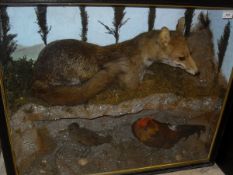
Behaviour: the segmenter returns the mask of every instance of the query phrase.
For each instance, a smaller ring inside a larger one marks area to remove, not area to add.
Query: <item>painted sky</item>
[[[51,30],[48,36],[48,42],[50,42],[58,39],[71,38],[80,39],[81,25],[80,12],[78,7],[48,7],[47,18],[49,27],[51,25]],[[11,32],[17,34],[17,40],[19,45],[29,46],[37,44],[42,43],[40,36],[37,34],[38,28],[36,21],[36,17],[34,7],[8,7],[8,13],[10,17],[11,28]],[[88,34],[88,42],[104,45],[110,44],[114,43],[114,39],[112,35],[106,34],[105,28],[97,21],[103,21],[107,26],[112,26],[113,12],[113,8],[109,7],[87,7],[86,9],[89,17]],[[125,19],[129,19],[127,23],[121,28],[120,35],[120,42],[131,38],[142,32],[147,31],[147,22],[148,8],[133,8],[127,7],[126,12]],[[157,9],[156,14],[156,18],[155,27],[157,30],[164,26],[174,30],[178,19],[184,14],[184,9]]]
[[[227,50],[225,54],[224,59],[222,66],[222,71],[225,76],[227,80],[229,80],[233,65],[233,25],[233,20],[222,19],[222,11],[217,10],[213,10],[209,12],[209,16],[211,20],[212,18],[211,22],[210,27],[213,34],[213,38],[215,54],[216,56],[218,53],[218,46],[217,44],[224,30],[224,28],[228,21],[232,22],[231,23],[231,30],[230,37],[228,43]]]
[[[51,30],[48,36],[48,42],[60,39],[66,39],[71,38],[76,39],[80,39],[81,30],[82,26],[81,25],[80,12],[78,7],[48,7],[47,18],[48,26],[51,26]],[[16,41],[17,39],[17,44],[25,46],[30,46],[43,43],[37,31],[39,30],[36,21],[35,7],[8,7],[8,12],[10,19],[11,31],[9,32],[17,34]],[[88,42],[103,45],[113,44],[115,41],[113,36],[106,33],[105,28],[97,21],[101,21],[111,27],[114,12],[112,7],[87,7],[86,9],[89,17],[88,32]],[[132,38],[142,32],[147,31],[147,26],[148,8],[140,8],[126,7],[126,14],[124,19],[129,19],[127,23],[121,28],[119,41],[123,41]],[[156,8],[156,12],[155,29],[159,29],[164,26],[168,27],[169,29],[174,30],[178,19],[184,15],[184,9]],[[218,50],[217,46],[217,42],[222,33],[227,20],[222,19],[222,10],[208,10],[208,13],[211,20],[211,29],[213,33],[213,39],[216,55]],[[229,79],[233,63],[232,46],[233,48],[233,34],[231,34],[229,44],[223,64],[223,72],[227,79]],[[207,10],[195,10],[194,23],[197,21],[198,14],[202,11],[207,12]],[[231,26],[231,33],[233,32]]]

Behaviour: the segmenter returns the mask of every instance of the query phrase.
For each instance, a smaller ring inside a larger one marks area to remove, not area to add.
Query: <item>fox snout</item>
[[[198,69],[196,68],[194,69],[188,69],[187,72],[193,75],[199,75],[200,73]]]
[[[187,62],[185,66],[186,67],[185,70],[189,73],[193,75],[198,75],[199,73],[199,71],[197,67],[195,62],[194,61],[192,57],[189,57]]]

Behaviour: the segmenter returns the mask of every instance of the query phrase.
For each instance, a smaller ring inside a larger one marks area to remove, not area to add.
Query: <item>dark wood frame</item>
[[[220,139],[216,141],[215,154],[217,154],[213,158],[219,166],[223,171],[224,173],[228,174],[232,174],[233,172],[233,166],[232,168],[233,162],[233,138],[232,140],[233,132],[233,116],[232,118],[233,110],[233,85],[231,85],[230,91],[228,96],[227,99],[228,99],[226,104],[223,116],[221,123],[220,129],[218,133],[219,136],[216,138]],[[223,129],[221,131],[221,128],[225,128]]]
[[[16,169],[14,160],[13,156],[12,147],[10,141],[10,135],[7,118],[7,115],[5,111],[7,110],[5,98],[4,93],[5,95],[5,91],[3,81],[1,81],[3,76],[2,70],[0,68],[0,126],[1,124],[0,131],[0,135],[1,147],[5,163],[5,164],[7,175],[16,175]]]
[[[0,0],[0,6],[4,5],[11,6],[34,6],[38,5],[61,6],[65,5],[70,6],[81,5],[83,4],[93,6],[111,6],[115,5],[138,6],[143,7],[147,6],[168,7],[191,7],[221,9],[232,9],[233,5],[233,0],[203,0],[199,1],[195,0]],[[144,173],[140,172],[134,172],[134,174],[151,174],[157,172],[157,173],[175,171],[179,169],[187,169],[206,166],[214,164],[218,155],[219,147],[223,150],[223,145],[221,145],[222,138],[227,124],[229,120],[233,113],[233,75],[233,70],[229,84],[221,115],[221,121],[219,124],[218,132],[217,132],[211,155],[209,161],[203,162],[198,162],[181,166],[170,168],[161,168],[158,170],[147,170]],[[5,99],[4,94],[4,85],[0,83],[0,126],[0,136],[2,149],[6,167],[7,175],[15,175],[17,174],[14,161],[14,157],[11,149],[10,136],[6,114],[7,105]],[[2,78],[2,73],[0,73],[0,78]]]
[[[222,1],[216,0],[203,0],[199,1],[195,0],[1,0],[0,4],[9,5],[36,5],[40,4],[55,5],[71,5],[84,4],[105,5],[112,4],[116,5],[120,5],[125,4],[123,5],[144,6],[152,5],[161,6],[183,6],[202,7],[210,7],[215,8],[215,7],[219,8],[221,7],[228,8],[232,7],[233,1],[233,0],[220,0]]]

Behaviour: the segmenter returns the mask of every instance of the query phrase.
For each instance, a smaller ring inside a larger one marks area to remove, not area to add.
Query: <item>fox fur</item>
[[[136,88],[143,79],[146,69],[155,62],[159,62],[183,69],[189,73],[195,75],[198,71],[197,67],[190,54],[186,40],[183,35],[184,20],[182,17],[178,22],[176,31],[169,31],[168,28],[164,27],[159,31],[151,31],[140,34],[134,38],[121,43],[107,46],[101,46],[76,40],[70,39],[54,41],[46,46],[41,52],[35,65],[32,88],[35,95],[52,105],[75,105],[84,103],[106,88],[111,83],[116,82],[122,85],[126,88]]]

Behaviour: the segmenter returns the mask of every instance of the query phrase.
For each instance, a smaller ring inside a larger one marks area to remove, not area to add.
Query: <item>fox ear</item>
[[[160,34],[159,35],[159,42],[162,47],[167,47],[170,41],[170,32],[168,28],[167,27],[163,27],[161,30]]]
[[[185,27],[185,17],[181,17],[178,21],[177,25],[176,26],[176,31],[182,34],[183,34]]]

